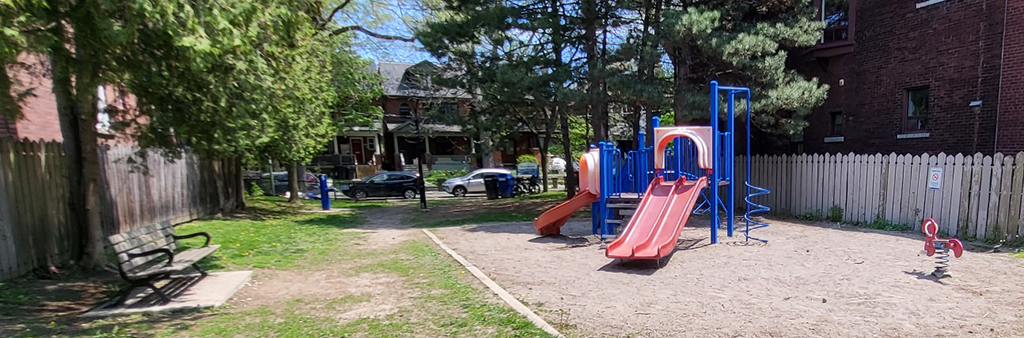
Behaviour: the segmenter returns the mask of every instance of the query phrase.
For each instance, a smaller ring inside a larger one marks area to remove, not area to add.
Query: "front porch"
[[[349,179],[371,175],[381,170],[382,154],[379,144],[381,144],[380,123],[375,123],[370,127],[357,127],[345,132],[345,135],[338,135],[332,141],[328,143],[323,153],[314,157],[308,167],[317,168],[318,172],[324,173],[338,179]]]
[[[419,154],[423,154],[426,170],[471,170],[478,167],[472,133],[464,132],[460,126],[433,124],[422,124],[419,132],[424,135],[422,144],[416,132],[416,127],[413,121],[398,123],[387,123],[388,130],[384,134],[384,150],[385,154],[382,165],[383,170],[397,170],[416,171],[419,160]]]

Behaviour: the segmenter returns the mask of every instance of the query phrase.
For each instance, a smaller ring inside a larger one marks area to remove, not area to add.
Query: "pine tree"
[[[817,42],[823,27],[821,22],[814,20],[814,8],[805,1],[795,0],[755,0],[741,1],[713,0],[669,5],[665,10],[659,35],[674,70],[673,109],[677,124],[685,124],[694,119],[708,118],[708,84],[712,79],[727,84],[751,87],[754,93],[753,124],[768,132],[790,134],[802,130],[807,124],[805,117],[825,100],[828,87],[801,75],[786,64],[790,52],[812,46]]]

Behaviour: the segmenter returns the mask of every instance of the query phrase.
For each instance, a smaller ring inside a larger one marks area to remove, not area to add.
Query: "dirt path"
[[[521,296],[551,322],[577,327],[577,336],[642,337],[825,337],[838,336],[861,337],[1019,337],[1024,327],[1024,261],[1003,253],[969,252],[952,262],[952,277],[939,282],[927,275],[934,268],[933,259],[919,254],[924,240],[910,235],[772,221],[772,226],[757,233],[771,240],[767,245],[744,246],[732,239],[721,245],[708,245],[708,220],[691,220],[684,232],[680,248],[659,271],[648,262],[618,263],[606,258],[600,245],[578,245],[590,235],[590,222],[571,221],[563,232],[571,237],[547,238],[537,237],[528,222],[483,225],[466,229],[450,228],[436,231],[448,244],[514,294]]]
[[[297,299],[317,299],[321,301],[308,304],[315,308],[339,299],[354,298],[367,298],[368,300],[349,307],[344,312],[331,314],[342,320],[379,317],[391,314],[412,303],[411,296],[415,293],[402,278],[393,275],[364,273],[356,274],[351,271],[362,261],[339,257],[323,264],[317,264],[315,269],[285,270],[257,269],[251,282],[232,298],[232,304],[244,309],[276,304],[285,301]],[[409,239],[424,237],[419,230],[403,227],[402,222],[408,218],[408,208],[404,206],[389,206],[359,210],[365,220],[358,228],[341,230],[365,234],[361,239],[347,244],[357,246],[362,250],[386,249]]]

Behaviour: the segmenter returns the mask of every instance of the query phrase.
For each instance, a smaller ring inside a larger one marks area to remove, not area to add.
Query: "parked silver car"
[[[483,168],[475,170],[464,176],[450,179],[444,182],[442,186],[445,191],[455,196],[460,197],[464,196],[468,193],[480,193],[485,192],[484,177],[491,174],[511,174],[510,170],[499,168]]]

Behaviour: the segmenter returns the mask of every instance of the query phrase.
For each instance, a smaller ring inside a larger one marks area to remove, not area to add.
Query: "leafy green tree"
[[[104,265],[102,226],[100,222],[99,171],[96,130],[97,87],[106,84],[120,85],[138,100],[138,111],[119,112],[120,127],[138,140],[143,147],[162,149],[173,157],[184,143],[199,153],[214,158],[238,158],[268,155],[290,163],[306,160],[329,140],[341,122],[374,112],[366,109],[374,92],[374,82],[356,82],[373,76],[350,74],[368,69],[347,47],[345,34],[326,34],[313,15],[316,3],[278,0],[201,3],[173,0],[143,0],[132,2],[97,0],[14,0],[13,5],[0,2],[0,18],[14,18],[15,28],[2,30],[0,61],[7,62],[17,53],[39,51],[49,55],[53,84],[67,153],[70,159],[69,174],[72,210],[83,216],[84,267],[96,269]],[[35,48],[25,40],[42,43]]]
[[[666,6],[660,30],[662,45],[672,63],[674,77],[673,94],[673,108],[677,124],[686,124],[692,119],[708,117],[708,84],[711,80],[751,87],[755,94],[753,123],[760,129],[771,132],[789,134],[803,129],[807,124],[805,118],[813,108],[819,106],[827,96],[827,86],[818,83],[817,79],[808,79],[785,64],[790,51],[813,46],[819,38],[823,27],[821,22],[814,19],[814,8],[805,1],[793,0],[772,0],[738,1],[712,0]]]

